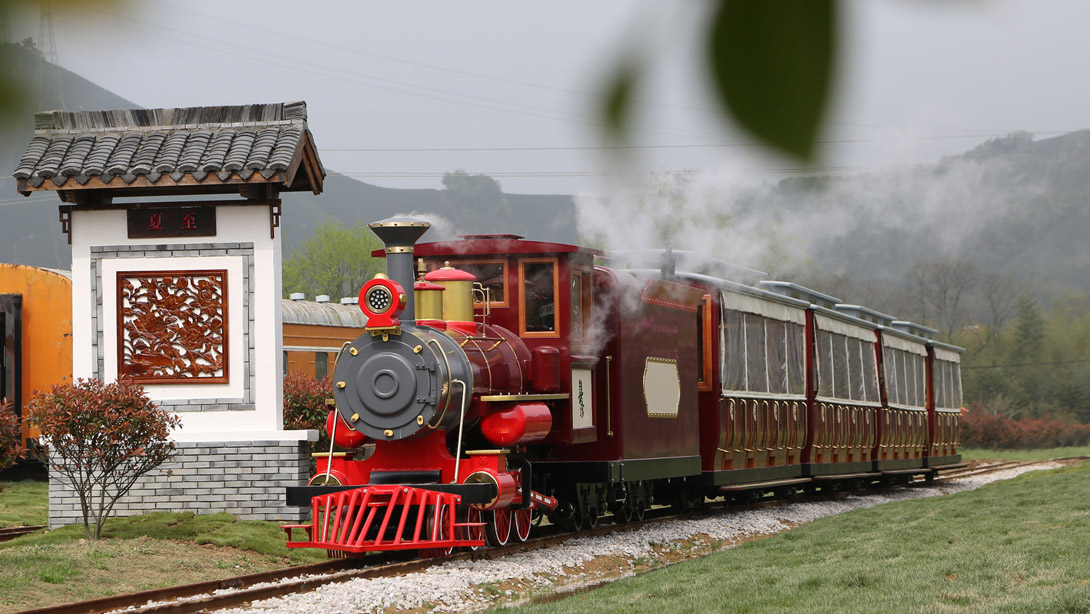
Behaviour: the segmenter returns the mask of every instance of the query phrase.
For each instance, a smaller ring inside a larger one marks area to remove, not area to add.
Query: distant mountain
[[[1047,297],[1073,292],[1090,292],[1090,145],[1090,130],[1037,141],[1025,132],[991,140],[963,154],[946,158],[936,164],[846,177],[808,177],[781,181],[769,194],[751,203],[755,216],[774,212],[806,242],[802,255],[812,268],[827,275],[902,284],[916,262],[960,259],[972,262],[981,274],[1000,274],[1020,282],[1024,288]]]
[[[414,214],[433,222],[434,229],[424,236],[424,240],[451,238],[458,234],[479,234],[483,232],[471,212],[459,206],[438,189],[394,189],[370,185],[331,171],[325,181],[323,194],[319,196],[299,193],[284,193],[282,227],[285,254],[312,234],[315,226],[329,216],[349,225],[357,219],[366,223],[397,215]],[[521,234],[532,239],[576,244],[575,204],[568,195],[533,195],[503,194],[510,208],[510,224],[503,224],[502,232]]]
[[[70,268],[71,252],[58,220],[59,200],[55,193],[24,197],[16,192],[16,182],[11,176],[34,132],[33,114],[39,110],[58,110],[118,109],[139,108],[136,104],[105,89],[72,72],[44,61],[34,49],[14,44],[0,45],[0,56],[5,62],[3,78],[15,83],[22,93],[21,100],[12,101],[11,116],[0,118],[0,188],[0,261],[66,269]]]

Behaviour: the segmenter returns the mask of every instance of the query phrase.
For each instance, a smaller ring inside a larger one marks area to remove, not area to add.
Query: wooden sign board
[[[208,205],[185,206],[147,207],[136,207],[126,209],[128,238],[185,237],[216,236],[216,207]]]

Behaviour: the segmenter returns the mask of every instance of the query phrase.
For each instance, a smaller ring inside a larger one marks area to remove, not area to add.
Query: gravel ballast
[[[636,530],[598,537],[574,537],[558,546],[515,554],[494,560],[453,561],[419,572],[391,578],[361,579],[326,585],[317,590],[253,603],[248,607],[221,611],[228,614],[254,613],[277,614],[321,613],[331,614],[422,609],[439,612],[481,610],[501,602],[523,602],[529,594],[571,591],[631,575],[643,570],[731,546],[754,537],[774,534],[823,517],[900,500],[946,495],[975,489],[994,481],[1012,478],[1028,471],[1060,467],[1046,464],[1019,468],[955,480],[945,484],[895,490],[820,502],[794,502],[761,509],[727,510],[705,518],[654,523]]]

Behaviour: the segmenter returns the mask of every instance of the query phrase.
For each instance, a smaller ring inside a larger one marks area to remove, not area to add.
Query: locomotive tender
[[[290,547],[319,547],[341,557],[379,550],[418,549],[429,555],[526,538],[540,515],[574,528],[593,527],[607,511],[623,522],[643,516],[653,503],[692,508],[715,496],[742,499],[770,492],[901,481],[957,464],[961,391],[958,348],[933,341],[934,331],[788,283],[763,281],[754,287],[702,274],[595,266],[596,249],[524,240],[516,235],[474,235],[456,241],[416,244],[428,223],[394,217],[370,226],[384,243],[389,272],[364,284],[358,304],[368,318],[366,332],[343,348],[333,372],[335,405],[326,424],[335,444],[348,451],[319,453],[317,473],[305,487],[289,488],[288,501],[313,508],[311,524],[286,526]],[[291,541],[293,528],[306,530],[306,540]]]

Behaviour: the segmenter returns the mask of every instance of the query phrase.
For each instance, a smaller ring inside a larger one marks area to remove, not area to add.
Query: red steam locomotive
[[[541,515],[574,528],[593,527],[608,512],[620,522],[642,517],[653,503],[689,509],[717,496],[738,499],[795,489],[901,481],[959,463],[960,349],[933,341],[933,331],[781,281],[750,286],[707,275],[663,269],[621,269],[596,266],[597,250],[525,240],[515,235],[477,235],[457,241],[415,244],[429,224],[397,217],[370,225],[384,243],[389,273],[364,284],[358,304],[368,317],[366,332],[343,348],[333,372],[335,406],[327,423],[333,442],[346,451],[318,455],[318,471],[308,485],[289,489],[288,502],[312,507],[311,524],[287,526],[290,547],[318,547],[339,555],[416,548],[427,554],[525,539]],[[306,530],[306,540],[291,541],[293,528]]]

